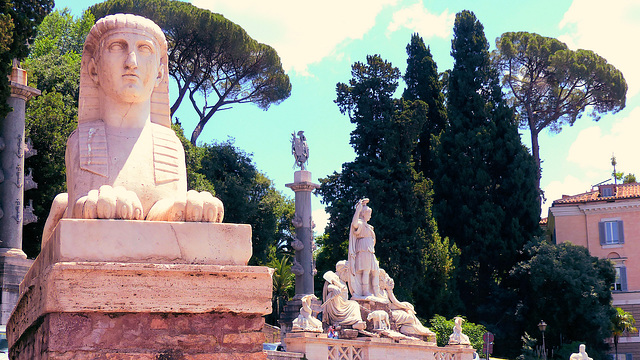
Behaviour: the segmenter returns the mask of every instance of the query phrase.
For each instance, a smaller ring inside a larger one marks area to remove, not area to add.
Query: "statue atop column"
[[[296,132],[292,133],[292,137],[291,141],[292,145],[292,153],[295,159],[295,163],[294,167],[298,166],[301,170],[305,170],[305,164],[307,163],[309,156],[309,148],[306,139],[304,135],[304,131],[298,131],[296,138]]]
[[[81,66],[78,129],[72,133],[67,143],[66,161],[68,194],[60,194],[55,199],[43,233],[43,242],[47,240],[60,218],[145,220],[162,221],[189,221],[222,222],[224,209],[221,201],[207,192],[187,191],[185,157],[183,147],[171,127],[169,107],[167,42],[160,28],[149,19],[130,14],[116,14],[100,19],[91,29],[84,46]]]

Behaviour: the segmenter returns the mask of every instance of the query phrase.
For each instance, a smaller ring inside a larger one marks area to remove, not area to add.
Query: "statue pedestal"
[[[198,359],[202,358],[231,359],[266,359],[262,351],[264,315],[271,312],[271,270],[265,267],[249,267],[230,251],[216,251],[238,240],[250,240],[251,233],[248,225],[196,223],[160,223],[136,221],[96,220],[62,220],[20,286],[20,300],[7,325],[11,359]],[[177,253],[169,251],[171,243],[177,246]],[[157,227],[166,229],[154,232],[147,227]],[[102,261],[98,259],[101,252],[105,252]],[[153,236],[144,238],[150,230]]]
[[[287,352],[303,353],[308,360],[377,360],[400,359],[445,360],[472,360],[475,350],[470,347],[440,347],[417,340],[401,340],[395,341],[389,338],[373,337],[360,337],[352,340],[340,339],[329,339],[326,334],[307,333],[288,333],[285,341]]]

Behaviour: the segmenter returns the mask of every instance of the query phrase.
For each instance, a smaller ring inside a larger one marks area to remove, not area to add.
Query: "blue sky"
[[[316,179],[340,170],[343,163],[353,160],[355,155],[348,141],[353,126],[334,104],[336,83],[349,81],[351,63],[365,60],[366,54],[379,54],[403,72],[406,67],[406,47],[412,33],[418,32],[430,48],[440,72],[452,67],[450,50],[454,17],[457,12],[466,9],[473,11],[484,26],[486,36],[493,51],[496,38],[507,31],[527,31],[561,39],[573,49],[583,48],[595,51],[623,72],[629,86],[626,109],[616,114],[603,116],[598,123],[585,116],[572,127],[566,127],[560,134],[552,134],[545,130],[540,137],[542,168],[542,185],[548,199],[543,209],[543,218],[547,213],[546,207],[564,194],[575,194],[590,190],[592,185],[611,177],[610,157],[614,152],[618,163],[617,170],[640,175],[640,158],[638,149],[640,128],[640,68],[637,64],[640,51],[634,43],[640,32],[640,2],[636,0],[614,0],[605,2],[593,0],[453,0],[449,1],[391,0],[329,0],[312,2],[296,0],[192,0],[193,5],[219,13],[244,28],[252,38],[276,48],[292,83],[291,97],[265,112],[250,104],[237,105],[232,109],[217,113],[208,123],[198,141],[204,142],[223,141],[233,136],[236,146],[252,154],[257,167],[275,182],[276,187],[292,198],[294,193],[284,185],[293,181],[293,158],[290,152],[290,134],[304,129],[310,148],[309,169]],[[197,118],[189,103],[184,102],[177,115],[189,135],[195,126]],[[57,0],[56,9],[68,7],[75,16],[98,0]],[[321,231],[327,219],[319,198],[314,197],[313,203],[316,231]],[[521,130],[523,142],[530,145],[529,131]],[[401,82],[398,93],[405,87]]]

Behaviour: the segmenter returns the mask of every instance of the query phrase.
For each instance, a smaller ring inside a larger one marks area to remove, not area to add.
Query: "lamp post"
[[[542,359],[545,360],[547,359],[546,354],[545,337],[544,335],[547,325],[544,321],[545,320],[541,320],[539,324],[538,323],[538,327],[542,334]]]

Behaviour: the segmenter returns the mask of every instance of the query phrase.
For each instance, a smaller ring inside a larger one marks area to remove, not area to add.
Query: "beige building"
[[[610,184],[594,187],[591,192],[570,196],[564,195],[561,199],[555,200],[550,208],[546,227],[547,233],[555,243],[569,242],[586,247],[592,256],[609,259],[613,262],[616,272],[616,279],[612,285],[613,305],[632,313],[640,327],[640,183],[618,184]],[[640,337],[635,333],[620,338],[618,346],[619,360],[640,359]]]

